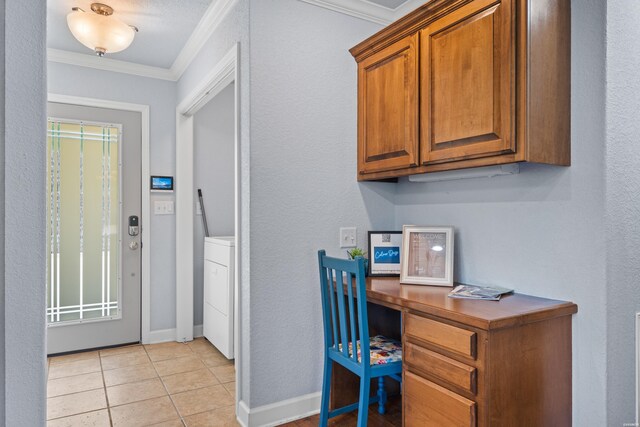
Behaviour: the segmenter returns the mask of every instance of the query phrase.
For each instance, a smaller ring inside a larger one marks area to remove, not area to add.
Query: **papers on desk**
[[[512,293],[514,289],[510,289],[496,286],[485,286],[463,285],[457,285],[448,295],[448,297],[453,298],[468,299],[491,300],[498,301],[502,295]]]

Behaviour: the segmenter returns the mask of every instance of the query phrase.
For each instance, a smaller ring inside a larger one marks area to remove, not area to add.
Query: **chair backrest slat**
[[[329,280],[330,280],[328,284],[330,292],[331,305],[332,315],[332,322],[333,334],[331,342],[333,347],[334,346],[337,348],[339,340],[338,327],[339,327],[338,316],[337,298],[334,286],[334,282],[335,278],[334,275],[335,271],[329,270]]]
[[[339,313],[339,318],[340,342],[342,346],[341,352],[348,357],[348,349],[349,339],[347,334],[346,315],[345,304],[344,299],[341,294],[342,288],[344,281],[344,272],[339,270],[333,270],[337,273],[335,275],[336,279],[335,282]]]
[[[353,346],[353,350],[351,355],[351,359],[355,362],[358,363],[357,354],[357,346],[358,338],[356,334],[356,323],[355,319],[356,313],[354,313],[354,303],[353,290],[351,284],[351,274],[348,274],[347,296],[349,307],[349,322],[351,335],[349,339]]]
[[[366,298],[366,286],[364,276],[364,261],[360,258],[349,260],[328,257],[322,249],[318,253],[321,288],[325,345],[329,349],[334,348],[341,356],[359,364],[363,362],[358,360],[357,351],[357,342],[360,341],[361,354],[366,356],[363,365],[368,369],[369,365],[369,337]],[[353,291],[353,279],[355,279],[356,292]],[[352,347],[352,352],[348,352],[350,343]],[[347,291],[343,292],[345,284]]]

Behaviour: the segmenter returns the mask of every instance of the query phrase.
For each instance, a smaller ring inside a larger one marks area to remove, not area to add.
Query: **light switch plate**
[[[154,214],[157,215],[173,215],[174,213],[174,202],[172,201],[165,201],[159,200],[161,201],[154,201]]]
[[[356,233],[357,231],[356,227],[340,227],[340,248],[351,248],[357,246],[357,237]]]

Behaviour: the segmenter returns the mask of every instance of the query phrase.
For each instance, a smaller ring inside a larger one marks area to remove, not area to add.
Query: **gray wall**
[[[235,84],[231,83],[194,115],[194,187],[202,189],[208,228],[210,236],[223,236],[234,235],[234,191],[235,105]],[[203,321],[203,283],[204,229],[201,216],[196,216],[194,223],[194,325],[201,325]]]
[[[5,193],[4,184],[0,184],[0,384],[5,384],[5,311],[4,307],[5,281],[5,229],[4,225],[5,219]],[[5,93],[5,62],[6,50],[4,34],[5,22],[5,0],[0,0],[0,46],[4,46],[0,53],[0,81],[2,81],[0,88],[0,182],[6,182],[5,177]],[[5,387],[0,387],[0,421],[5,419]]]
[[[1,218],[4,222],[3,251],[3,315],[0,321],[3,332],[3,404],[1,424],[30,426],[45,425],[45,371],[46,367],[45,350],[45,244],[45,147],[43,140],[46,131],[45,30],[45,17],[46,5],[44,0],[2,2],[4,33],[2,53],[4,69],[4,86],[2,102],[4,146],[3,201],[4,212]]]
[[[398,185],[396,199],[396,227],[400,228],[403,224],[454,225],[456,229],[455,280],[476,284],[491,284],[513,287],[518,292],[576,302],[580,310],[573,320],[573,424],[579,426],[621,425],[608,423],[605,416],[607,317],[607,290],[604,215],[605,80],[605,3],[597,0],[581,1],[574,0],[572,11],[572,164],[569,168],[538,165],[523,165],[518,176],[466,180],[424,184],[410,183],[405,180]],[[621,366],[617,369],[630,376],[633,365]]]
[[[157,175],[175,175],[175,124],[176,84],[173,82],[58,63],[48,62],[48,76],[49,92],[53,93],[141,104],[150,106],[150,173]],[[173,199],[173,196],[151,194],[151,216],[150,220],[151,232],[151,331],[175,328],[175,215],[153,215],[153,200]]]
[[[640,146],[638,141],[640,133],[640,81],[638,77],[640,66],[640,30],[637,21],[640,16],[640,3],[632,0],[615,0],[607,2],[607,90],[606,189],[607,197],[606,201],[607,287],[607,425],[612,426],[635,422],[635,412],[636,404],[634,367],[635,361],[635,313],[640,311],[640,295],[638,284],[640,273],[640,199],[638,195],[640,188]]]
[[[256,113],[251,115],[251,326],[251,402],[251,408],[319,391],[321,381],[322,335],[320,298],[317,274],[317,250],[323,248],[331,255],[346,256],[338,246],[340,226],[358,226],[358,244],[366,248],[366,229],[387,229],[393,225],[394,208],[391,200],[394,184],[375,183],[361,184],[356,183],[356,65],[348,49],[377,30],[380,26],[295,0],[254,0],[251,4],[251,109]],[[279,349],[277,357],[263,357],[274,352],[274,345]]]

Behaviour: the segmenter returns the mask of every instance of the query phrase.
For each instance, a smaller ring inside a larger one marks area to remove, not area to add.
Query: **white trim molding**
[[[168,342],[176,342],[176,328],[169,328],[171,329],[155,330],[150,332],[148,338],[148,342],[145,342],[145,344],[152,344]],[[194,325],[193,330],[193,337],[199,337],[203,336],[202,331],[204,326],[200,325]]]
[[[141,118],[141,188],[142,192],[141,207],[141,220],[142,224],[141,239],[142,243],[141,250],[142,287],[141,292],[141,343],[148,343],[150,338],[150,321],[151,317],[150,302],[150,260],[151,236],[150,223],[151,215],[149,171],[150,165],[150,134],[149,105],[136,104],[109,100],[56,94],[49,93],[47,101],[60,103],[119,110],[141,112]]]
[[[387,25],[393,21],[393,10],[371,3],[360,0],[299,0],[301,1],[327,9],[376,23],[383,25]]]
[[[426,0],[409,0],[394,9],[390,8],[365,0],[299,0],[304,2],[351,16],[383,25],[387,25],[397,20],[403,16],[424,4]]]
[[[149,66],[140,64],[91,55],[49,48],[47,50],[47,57],[48,61],[97,69],[101,70],[135,75],[140,76],[172,81],[178,80],[174,75],[171,70],[165,68]]]
[[[216,0],[210,5],[180,52],[174,61],[171,67],[171,72],[176,81],[179,79],[196,56],[205,43],[211,36],[238,0]]]
[[[245,402],[241,401],[238,406],[237,418],[239,423],[246,427],[266,427],[275,426],[317,414],[320,412],[321,393],[317,392],[251,409],[247,406]]]

